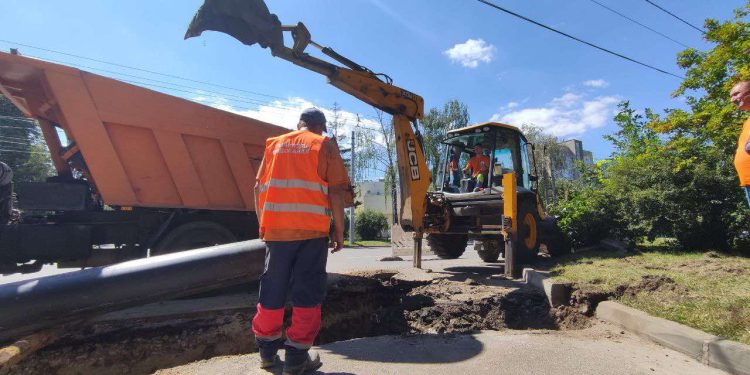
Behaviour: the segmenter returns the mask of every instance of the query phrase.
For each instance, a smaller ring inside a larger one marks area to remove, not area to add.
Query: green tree
[[[676,235],[684,244],[704,248],[713,247],[742,249],[750,252],[745,239],[750,223],[750,213],[738,187],[738,181],[733,166],[733,156],[741,124],[749,115],[736,109],[729,99],[729,90],[737,81],[750,79],[750,25],[746,20],[750,10],[750,3],[735,12],[735,19],[723,22],[711,19],[705,21],[706,32],[704,39],[715,46],[708,51],[699,51],[691,48],[680,53],[677,62],[685,71],[685,78],[672,96],[684,98],[689,108],[667,110],[664,116],[653,116],[647,125],[666,139],[660,158],[671,162],[675,187],[685,186],[690,188],[678,192],[688,194],[678,207],[685,209],[675,220]]]
[[[449,130],[463,127],[468,125],[469,121],[468,109],[467,105],[455,99],[453,99],[444,104],[443,109],[432,108],[426,113],[422,122],[423,132],[423,149],[427,163],[433,179],[432,183],[434,187],[440,166],[444,155],[445,149],[441,143]]]
[[[23,113],[17,108],[5,97],[0,94],[0,160],[6,163],[14,170],[14,182],[31,181],[42,181],[53,173],[53,169],[47,148],[41,137],[39,128],[33,120],[23,117]]]
[[[729,90],[737,81],[750,79],[750,25],[745,20],[750,12],[750,4],[737,11],[733,20],[722,22],[709,19],[705,23],[707,32],[704,38],[715,46],[707,51],[688,49],[678,55],[678,63],[685,71],[685,78],[672,96],[684,98],[687,109],[669,109],[659,116],[646,108],[642,116],[626,102],[620,104],[615,120],[619,131],[605,137],[614,145],[614,152],[583,185],[574,187],[571,196],[552,209],[562,216],[560,222],[579,244],[593,239],[594,235],[615,235],[632,240],[645,237],[673,236],[688,250],[732,249],[750,253],[750,210],[741,194],[733,164],[733,156],[741,124],[748,115],[736,109],[729,101]],[[594,227],[587,226],[586,216],[598,224]]]
[[[565,185],[565,182],[560,180],[560,176],[559,171],[563,168],[564,164],[563,155],[564,149],[559,138],[553,135],[544,132],[542,128],[531,124],[525,124],[520,127],[529,142],[534,145],[533,160],[536,166],[536,173],[538,173],[539,190],[542,198],[546,205],[556,202],[557,184]]]
[[[375,109],[377,124],[373,127],[357,126],[355,134],[357,141],[357,145],[355,166],[357,171],[364,173],[364,171],[374,172],[379,176],[383,176],[384,190],[391,194],[384,194],[384,205],[390,195],[391,201],[391,209],[394,221],[398,218],[397,186],[397,174],[395,140],[395,135],[392,120],[388,120],[383,111]]]

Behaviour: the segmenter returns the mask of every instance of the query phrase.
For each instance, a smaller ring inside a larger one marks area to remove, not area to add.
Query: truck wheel
[[[464,234],[429,234],[427,237],[427,241],[433,253],[434,253],[439,257],[443,259],[454,259],[460,257],[464,252],[468,242],[468,235]]]
[[[498,259],[501,251],[500,242],[499,240],[485,240],[481,242],[480,247],[477,248],[477,252],[480,258],[485,262],[496,262]]]
[[[170,231],[151,251],[151,255],[158,255],[187,250],[212,246],[227,243],[236,242],[236,237],[227,229],[223,226],[217,223],[208,221],[195,221],[180,225]]]
[[[540,219],[535,204],[529,201],[524,201],[519,204],[518,215],[518,243],[517,248],[518,254],[516,254],[518,263],[532,263],[536,258],[539,251],[540,239],[538,233]]]

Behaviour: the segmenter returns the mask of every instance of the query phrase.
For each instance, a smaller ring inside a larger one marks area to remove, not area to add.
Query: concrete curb
[[[525,268],[523,271],[523,279],[525,283],[543,291],[547,297],[548,301],[552,307],[557,307],[563,305],[567,305],[569,301],[571,291],[570,285],[565,283],[555,282],[549,279],[551,273],[544,271],[538,271],[531,268]]]
[[[651,316],[643,312],[612,301],[600,302],[596,310],[596,317],[603,320],[616,324],[637,334],[669,348],[685,354],[707,365],[727,371],[734,374],[750,375],[750,346],[727,340],[681,324],[664,319]]]

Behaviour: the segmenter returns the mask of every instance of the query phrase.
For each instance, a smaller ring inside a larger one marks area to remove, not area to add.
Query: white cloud
[[[506,104],[505,108],[510,109],[511,109],[515,108],[519,106],[519,103],[514,101],[512,101]]]
[[[609,86],[609,82],[606,81],[602,79],[598,79],[594,80],[588,80],[583,82],[583,85],[588,87],[599,88],[604,88],[608,86]]]
[[[506,113],[500,113],[493,115],[491,120],[520,126],[525,124],[539,126],[551,134],[562,137],[582,134],[591,129],[595,129],[603,126],[615,115],[615,105],[621,100],[614,96],[602,96],[587,100],[583,95],[572,93],[567,93],[559,97],[553,98],[546,106],[533,108],[526,108]]]
[[[581,95],[570,92],[563,94],[563,96],[552,99],[552,104],[556,106],[565,107],[571,107],[575,105],[579,102],[582,97]]]
[[[276,100],[260,105],[255,108],[244,108],[235,107],[227,98],[197,96],[193,100],[212,107],[280,126],[290,129],[296,129],[300,114],[305,109],[311,107],[318,107],[325,115],[330,129],[331,122],[333,119],[333,112],[328,108],[316,105],[312,102],[306,99],[298,97],[293,97],[282,100]],[[357,114],[340,108],[339,113],[339,121],[343,124],[338,132],[339,136],[344,135],[348,138],[357,122]],[[360,125],[372,129],[379,129],[380,125],[374,120],[360,116]]]
[[[479,63],[488,63],[492,61],[496,49],[494,45],[488,44],[483,39],[468,39],[466,42],[454,45],[453,47],[443,52],[452,62],[459,63],[463,66],[469,68],[474,68],[478,67]]]

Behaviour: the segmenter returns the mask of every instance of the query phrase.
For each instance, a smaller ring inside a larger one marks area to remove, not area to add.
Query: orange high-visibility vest
[[[260,231],[265,234],[267,230],[286,229],[307,230],[328,233],[330,226],[330,209],[328,201],[328,185],[318,174],[319,151],[326,137],[305,130],[300,130],[267,139],[264,157],[265,170],[259,182],[259,190],[258,205],[262,212],[260,219]]]

